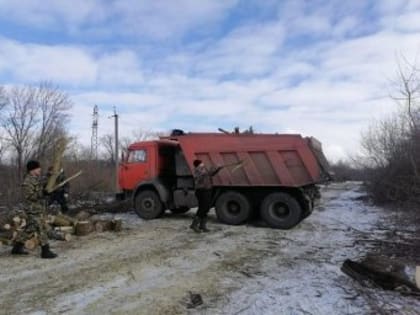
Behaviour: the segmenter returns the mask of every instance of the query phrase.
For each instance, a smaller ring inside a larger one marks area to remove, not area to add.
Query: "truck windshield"
[[[140,149],[138,150],[134,150],[130,151],[128,157],[127,162],[129,163],[133,163],[146,162],[147,160],[147,153],[145,149]]]

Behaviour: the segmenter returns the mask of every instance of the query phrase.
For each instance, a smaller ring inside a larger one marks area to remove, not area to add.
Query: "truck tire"
[[[170,209],[171,212],[175,214],[182,214],[187,212],[191,209],[190,208],[185,206],[186,207],[182,207]]]
[[[251,211],[251,205],[248,199],[242,194],[238,192],[233,191],[229,191],[224,193],[217,199],[215,207],[216,207],[216,214],[219,220],[224,223],[232,225],[238,225],[246,221],[250,217]]]
[[[302,217],[302,209],[300,205],[296,199],[290,195],[286,193],[271,193],[264,199],[260,207],[260,213],[263,220],[271,227],[281,229],[290,229],[301,221]]]
[[[163,206],[158,194],[152,190],[144,190],[139,193],[135,198],[135,211],[137,215],[143,219],[148,220],[156,218],[160,216],[163,212]]]

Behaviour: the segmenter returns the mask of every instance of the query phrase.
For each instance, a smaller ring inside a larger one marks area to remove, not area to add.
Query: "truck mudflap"
[[[315,185],[311,185],[306,187],[302,188],[302,193],[304,200],[303,214],[303,218],[305,218],[311,214],[316,206],[319,205],[320,197],[321,197],[319,189],[319,187]]]

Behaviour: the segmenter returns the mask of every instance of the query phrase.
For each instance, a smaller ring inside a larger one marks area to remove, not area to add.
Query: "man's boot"
[[[191,229],[195,231],[193,232],[199,233],[202,231],[199,229],[200,219],[198,216],[195,216],[193,219],[192,224],[190,226]]]
[[[48,244],[47,244],[41,247],[41,258],[52,259],[57,257],[57,254],[53,253],[50,249]]]
[[[201,218],[199,227],[202,232],[210,232],[210,231],[206,226],[207,222],[207,218]]]
[[[18,243],[15,243],[11,251],[11,254],[14,255],[28,255],[28,253],[24,248],[24,244],[20,242],[16,242]]]

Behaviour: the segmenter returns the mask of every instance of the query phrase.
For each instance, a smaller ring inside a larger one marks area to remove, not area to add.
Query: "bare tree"
[[[418,169],[418,159],[416,159],[416,155],[419,148],[418,141],[416,141],[420,135],[420,69],[416,68],[416,63],[411,63],[402,55],[398,61],[398,68],[396,86],[397,84],[397,94],[392,97],[403,109],[406,114],[409,130],[409,132],[413,139],[407,142],[408,146],[408,153],[412,169],[417,179],[420,179],[420,175]]]
[[[103,155],[104,155],[104,159],[114,164],[115,160],[115,149],[114,142],[115,144],[114,137],[114,136],[110,134],[105,134],[107,135],[103,135],[100,139],[100,143],[104,150]]]
[[[32,148],[31,144],[34,138],[33,132],[38,122],[37,118],[38,112],[38,108],[34,105],[35,89],[28,87],[14,87],[6,96],[7,106],[5,115],[1,115],[1,124],[10,140],[11,147],[15,150],[16,156],[16,161],[18,173],[22,174],[22,169],[23,162],[31,153]]]
[[[3,155],[6,150],[8,146],[7,138],[3,136],[3,134],[0,129],[0,163],[1,163]],[[4,109],[7,103],[4,88],[0,86],[0,117],[4,116],[3,115],[3,107]]]
[[[65,125],[69,118],[68,111],[72,105],[67,95],[49,83],[41,83],[39,87],[36,90],[36,95],[35,99],[36,105],[39,109],[39,113],[40,117],[38,134],[35,143],[35,155],[41,159],[44,159],[53,149],[55,140],[65,135]]]
[[[119,139],[119,143],[121,152],[126,152],[130,144],[132,144],[134,142],[132,138],[130,137],[124,136],[126,137],[122,137]]]
[[[41,159],[45,158],[47,152],[53,144],[55,139],[63,134],[65,130],[65,124],[68,117],[67,112],[70,108],[71,104],[67,96],[55,88],[48,84],[42,84],[38,87],[26,86],[12,88],[4,92],[6,103],[4,111],[0,118],[0,124],[8,138],[15,155],[18,174],[23,174],[23,162],[32,156]]]
[[[64,158],[68,161],[74,162],[83,161],[88,161],[92,160],[92,154],[91,156],[90,146],[81,144],[76,137],[68,137],[68,142],[65,153]]]

